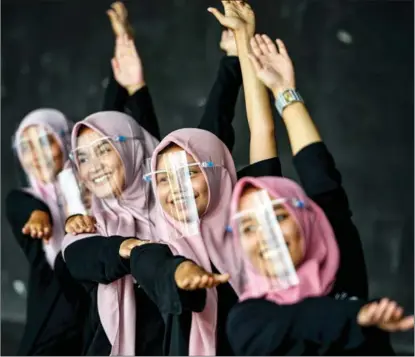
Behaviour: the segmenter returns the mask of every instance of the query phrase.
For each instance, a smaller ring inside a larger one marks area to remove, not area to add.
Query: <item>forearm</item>
[[[284,123],[287,129],[293,155],[295,155],[304,148],[314,143],[323,141],[322,140],[319,133],[304,104],[299,101],[288,106],[283,110],[282,115]]]
[[[277,156],[277,149],[275,137],[275,126],[272,114],[271,106],[266,88],[257,77],[249,58],[250,39],[247,31],[237,31],[235,35],[241,67],[245,97],[247,117],[251,135],[250,150],[250,164]]]

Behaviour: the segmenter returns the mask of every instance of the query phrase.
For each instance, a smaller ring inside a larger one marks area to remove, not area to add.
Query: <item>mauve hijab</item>
[[[110,141],[123,162],[125,173],[125,186],[122,193],[122,199],[113,198],[105,199],[92,198],[92,215],[97,219],[97,234],[66,235],[64,240],[63,249],[76,241],[99,235],[110,237],[116,235],[126,237],[135,237],[145,240],[151,240],[151,228],[152,222],[149,216],[149,204],[147,192],[148,187],[143,180],[145,158],[150,157],[158,142],[154,137],[136,123],[134,119],[124,113],[109,111],[94,113],[76,124],[72,133],[72,148],[76,148],[79,130],[83,127],[87,127],[104,136],[123,136],[137,139],[120,142]],[[98,311],[103,328],[112,346],[111,355],[135,355],[136,306],[132,276],[128,275],[108,285],[98,284]]]
[[[229,205],[233,187],[237,179],[235,166],[230,152],[220,139],[213,134],[205,130],[188,128],[174,131],[165,137],[154,151],[151,162],[152,170],[156,170],[158,154],[167,146],[175,143],[192,156],[197,162],[212,161],[215,166],[211,168],[201,168],[207,182],[209,190],[209,201],[206,211],[200,219],[200,229],[201,235],[193,236],[183,236],[178,224],[170,217],[158,211],[156,219],[157,239],[166,242],[174,254],[182,255],[200,265],[207,271],[211,271],[211,261],[221,273],[230,273],[232,287],[232,277],[237,274],[236,265],[232,265],[234,255],[232,251],[233,247],[231,235],[227,231]],[[206,290],[207,298],[204,310],[199,313],[193,312],[190,336],[189,355],[216,355],[216,334],[218,298],[216,288]],[[168,238],[179,236],[183,237],[174,241]]]
[[[248,185],[265,190],[270,194],[273,199],[284,198],[293,198],[304,202],[304,208],[297,208],[287,203],[282,204],[299,225],[305,243],[305,254],[303,262],[297,269],[297,275],[299,279],[299,284],[284,290],[273,291],[269,289],[269,277],[265,278],[257,272],[255,268],[248,262],[244,265],[247,271],[247,281],[240,296],[241,301],[252,298],[264,297],[268,300],[281,304],[292,304],[300,301],[308,297],[315,297],[327,295],[332,289],[339,264],[339,251],[333,230],[327,218],[321,208],[309,198],[298,184],[291,180],[279,177],[262,177],[258,178],[246,177],[236,183],[232,197],[231,208],[231,218],[237,211],[240,198],[244,190]],[[236,245],[240,244],[239,240],[238,229],[233,221],[234,238]]]
[[[46,259],[53,270],[56,257],[60,251],[63,239],[65,234],[64,227],[65,214],[59,204],[59,194],[58,181],[47,183],[40,182],[23,167],[23,169],[29,181],[30,187],[24,188],[22,190],[29,193],[45,203],[49,208],[52,217],[53,225],[53,233],[51,238],[47,244],[43,241],[43,248]],[[29,126],[38,126],[44,129],[49,134],[53,135],[59,145],[63,155],[63,162],[67,162],[68,158],[70,132],[72,127],[72,122],[68,121],[64,114],[57,110],[46,108],[40,108],[29,113],[21,122],[14,136],[14,145],[20,162],[22,162],[22,157],[21,148],[19,144],[23,133]]]

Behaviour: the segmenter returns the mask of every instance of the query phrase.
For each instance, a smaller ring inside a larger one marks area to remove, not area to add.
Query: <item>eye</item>
[[[28,143],[21,143],[20,146],[22,152],[27,152],[29,150],[29,146]]]
[[[247,225],[242,228],[242,231],[244,235],[249,235],[254,234],[257,230],[257,226],[252,224],[248,225]]]
[[[288,218],[288,214],[284,213],[278,213],[280,214],[276,214],[276,219],[278,222],[282,222]]]
[[[196,175],[197,173],[198,175],[198,171],[194,170],[189,170],[189,176],[191,177]]]
[[[84,157],[78,157],[78,162],[81,163],[81,164],[86,162],[88,160]]]

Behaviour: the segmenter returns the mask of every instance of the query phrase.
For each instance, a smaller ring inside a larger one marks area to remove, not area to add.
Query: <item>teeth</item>
[[[107,179],[108,175],[104,175],[104,176],[99,177],[93,180],[94,183],[101,183],[105,180]]]
[[[278,250],[273,249],[271,250],[265,250],[261,251],[262,256],[265,258],[269,258],[274,257],[278,255]]]

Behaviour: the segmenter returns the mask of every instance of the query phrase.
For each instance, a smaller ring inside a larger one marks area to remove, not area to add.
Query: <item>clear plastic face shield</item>
[[[103,136],[93,130],[81,132],[78,138],[76,147],[70,154],[71,159],[84,192],[100,199],[113,199],[122,200],[122,194],[125,184],[125,172],[124,165],[119,154],[114,145],[114,143],[122,144],[131,138]]]
[[[240,201],[240,211],[232,217],[233,227],[237,229],[237,233],[242,253],[242,260],[241,285],[247,286],[257,294],[262,294],[269,290],[282,290],[298,284],[298,279],[295,267],[295,259],[297,248],[300,249],[301,240],[293,225],[295,225],[284,205],[291,204],[295,207],[300,207],[302,203],[298,200],[286,198],[272,200],[265,189],[248,193]]]
[[[36,181],[42,184],[46,184],[55,182],[58,174],[63,168],[64,164],[64,156],[60,144],[54,134],[49,133],[44,127],[38,125],[34,125],[28,127],[20,133],[19,137],[13,138],[15,157],[18,161],[15,165],[18,173],[19,185],[26,187],[33,187]]]
[[[151,160],[147,160],[147,169],[143,179],[148,183],[152,185],[151,191],[155,196],[156,208],[165,219],[165,224],[176,229],[168,229],[169,235],[168,239],[178,239],[182,237],[188,237],[200,234],[200,216],[205,212],[208,203],[209,193],[207,181],[202,169],[210,169],[214,166],[211,161],[203,162],[198,162],[190,155],[183,150],[176,150],[162,154],[157,157],[156,169],[151,170]]]

